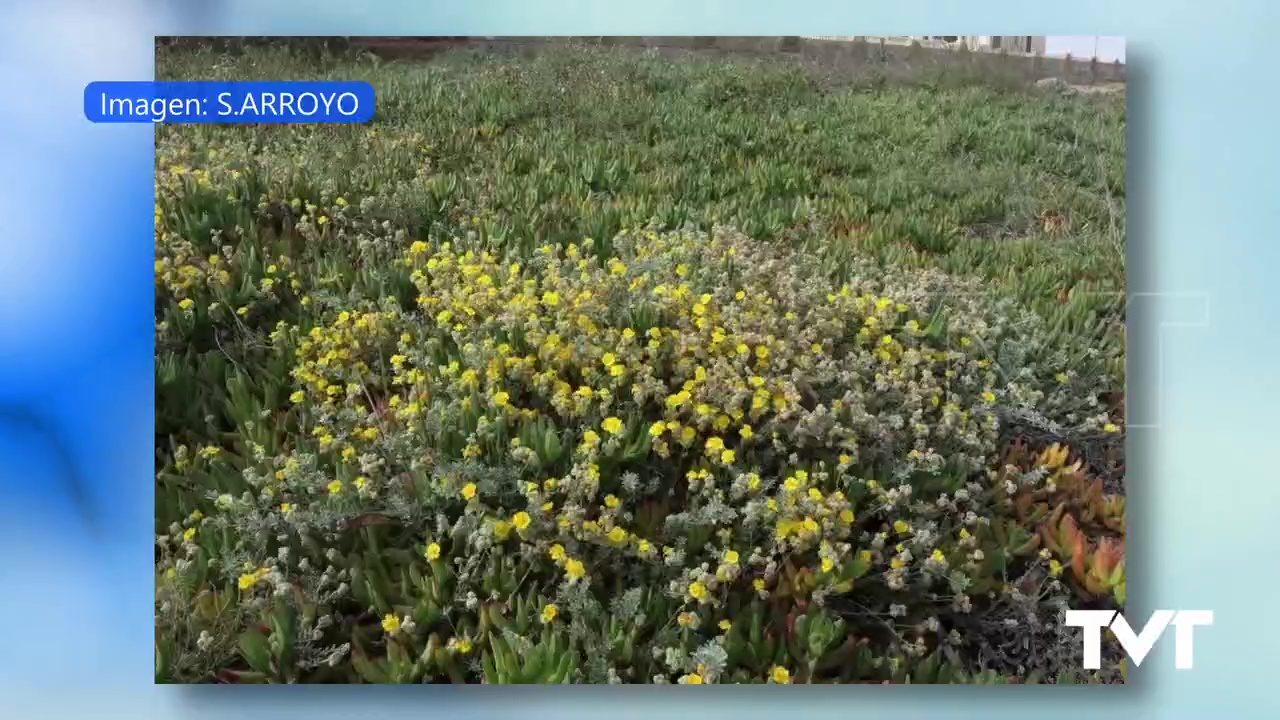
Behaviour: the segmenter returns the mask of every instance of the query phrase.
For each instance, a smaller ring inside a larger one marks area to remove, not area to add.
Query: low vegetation
[[[160,126],[156,136],[157,679],[164,682],[806,683],[829,682],[1114,682],[1121,668],[1079,672],[1079,640],[1060,625],[1065,607],[1118,607],[1124,602],[1123,391],[1124,105],[1112,98],[1070,97],[969,85],[836,83],[791,65],[561,49],[523,55],[458,51],[414,64],[256,47],[236,53],[168,48],[158,58],[159,75],[172,79],[359,78],[375,83],[380,110],[371,126]]]

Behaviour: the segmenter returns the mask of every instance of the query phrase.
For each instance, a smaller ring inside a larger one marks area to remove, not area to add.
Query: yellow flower
[[[606,368],[611,366],[615,364],[617,360],[616,357],[613,353],[606,353],[601,357],[601,362]]]
[[[296,391],[290,395],[290,401],[295,404],[301,404],[305,399],[305,393],[300,390]]]
[[[907,534],[910,530],[910,525],[902,520],[896,520],[893,526],[895,531],[900,534]]]
[[[755,578],[752,584],[754,589],[758,592],[764,591],[766,584],[763,578]]]
[[[433,542],[428,545],[425,552],[425,557],[429,560],[437,560],[441,554],[441,546],[437,543]]]
[[[194,301],[189,298],[185,298],[178,303],[179,307],[183,310],[190,310],[194,305]]]
[[[722,464],[728,465],[733,463],[736,458],[736,454],[734,450],[730,449],[726,449],[721,452],[720,459]]]
[[[788,670],[781,666],[773,666],[769,673],[769,678],[771,682],[778,684],[788,684],[790,681],[790,674]]]
[[[708,454],[719,452],[725,449],[723,441],[721,438],[713,436],[706,441],[705,445],[705,449]]]
[[[608,537],[613,543],[620,544],[626,541],[628,534],[626,530],[620,527],[615,527],[608,533]]]
[[[472,643],[466,638],[456,639],[454,646],[457,651],[462,654],[468,653],[472,648]]]
[[[400,630],[401,626],[401,620],[391,613],[383,617],[381,625],[384,630],[387,634],[394,634]]]
[[[558,612],[558,607],[554,604],[548,604],[541,610],[541,620],[543,624],[549,624],[554,620]]]
[[[797,528],[798,523],[794,520],[780,519],[776,525],[776,536],[777,540],[782,540],[795,533]]]
[[[565,563],[565,570],[567,577],[572,580],[576,580],[585,576],[586,572],[583,564],[579,559],[569,558]]]
[[[1049,562],[1049,571],[1052,577],[1058,577],[1063,571],[1063,566],[1058,560],[1054,559]]]
[[[995,394],[989,391],[986,391],[981,394],[984,400],[989,403],[994,402],[996,398]]]
[[[704,684],[704,681],[701,675],[696,673],[692,673],[682,677],[681,682],[685,684],[696,685]]]
[[[510,396],[507,392],[499,391],[492,395],[493,404],[499,407],[506,407],[509,403]]]
[[[291,513],[294,509],[292,503],[285,502],[280,504],[280,509],[282,513],[287,514]]]
[[[738,564],[740,557],[738,552],[734,550],[726,550],[723,556],[724,562],[731,565],[734,565]]]
[[[531,516],[526,512],[522,511],[515,514],[512,519],[512,524],[519,530],[524,530],[528,528],[531,523]]]
[[[935,549],[931,555],[931,559],[937,562],[942,562],[946,560],[944,553],[939,549]]]
[[[364,476],[359,476],[353,483],[358,490],[363,490],[366,486],[368,482],[368,478]]]
[[[328,484],[327,489],[331,495],[337,495],[341,494],[343,487],[342,481],[335,479]]]
[[[193,541],[197,533],[196,528],[190,528],[185,530],[183,534],[183,538],[185,542],[189,542]]]
[[[583,442],[587,447],[595,447],[599,442],[599,435],[595,432],[591,430],[584,431]]]
[[[854,514],[851,510],[846,508],[840,512],[839,517],[841,521],[847,524],[852,524],[855,518]]]
[[[689,594],[694,598],[700,602],[705,602],[709,599],[710,595],[708,588],[702,582],[696,581],[689,586]]]
[[[506,539],[509,535],[511,528],[511,524],[503,520],[497,520],[493,526],[493,534],[499,539]]]
[[[464,499],[470,500],[476,496],[477,490],[477,486],[473,483],[468,483],[461,489],[461,494]]]
[[[264,579],[270,574],[269,568],[260,568],[260,569],[241,575],[238,580],[238,584],[241,590],[246,590],[251,588]],[[246,563],[246,569],[252,567]]]
[[[1106,423],[1103,427],[1104,432],[1110,433],[1114,433],[1118,432],[1119,428],[1114,424],[1110,423]]]
[[[621,433],[623,429],[623,423],[618,417],[607,417],[602,424],[602,428],[604,431],[614,435]]]
[[[834,561],[829,558],[823,558],[821,562],[821,568],[824,573],[829,573],[834,569],[835,565]]]
[[[718,625],[722,631],[727,632],[731,629],[732,625],[731,621],[726,619],[720,621]]]
[[[650,436],[656,438],[661,436],[664,432],[666,428],[666,423],[659,421],[650,426],[649,432]]]
[[[562,545],[557,543],[552,545],[549,549],[548,554],[553,561],[560,562],[566,558],[566,553],[565,549]]]
[[[743,425],[739,430],[740,435],[744,440],[749,439],[753,437],[754,433],[750,425]]]

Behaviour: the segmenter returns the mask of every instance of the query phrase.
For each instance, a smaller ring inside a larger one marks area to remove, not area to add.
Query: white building
[[[923,44],[940,45],[951,47],[966,47],[972,49],[983,49],[996,51],[1003,50],[1013,53],[1044,54],[1046,50],[1046,36],[908,36],[908,41],[917,40]]]
[[[821,39],[860,40],[874,43],[882,40],[888,44],[903,45],[918,41],[922,46],[983,49],[998,51],[1002,49],[1012,53],[1044,54],[1046,49],[1046,36],[837,36],[818,38]]]
[[[977,50],[1000,51],[1022,54],[1037,54],[1049,57],[1063,57],[1067,55],[1082,59],[1095,57],[1102,62],[1125,62],[1125,38],[1117,36],[836,36],[814,37],[819,39],[855,41],[859,40],[872,43],[883,42],[894,45],[907,45],[915,41],[924,46],[954,48],[966,47]]]

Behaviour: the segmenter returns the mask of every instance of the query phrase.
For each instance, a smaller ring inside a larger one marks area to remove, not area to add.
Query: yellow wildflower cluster
[[[885,555],[866,546],[861,534],[870,525],[898,522],[884,489],[858,471],[888,462],[918,473],[940,473],[944,462],[977,467],[994,440],[995,422],[983,399],[997,380],[973,345],[950,347],[926,330],[928,318],[912,310],[923,298],[880,295],[865,281],[819,283],[803,258],[730,232],[662,234],[640,229],[613,239],[611,256],[602,258],[593,241],[544,247],[521,259],[446,243],[413,242],[401,262],[417,291],[415,309],[366,308],[337,312],[326,325],[288,330],[297,350],[295,404],[308,411],[312,448],[337,468],[327,495],[343,499],[344,476],[364,482],[384,469],[358,466],[363,455],[379,456],[398,444],[438,456],[542,475],[521,481],[523,504],[482,496],[475,481],[455,481],[452,492],[482,517],[490,541],[546,549],[564,582],[579,583],[601,559],[627,557],[691,570],[680,581],[691,604],[715,605],[724,589],[744,580],[763,593],[765,566],[781,563],[807,565],[832,588],[844,587],[881,557],[885,570],[903,569],[910,554]],[[682,536],[659,533],[635,514],[650,502],[638,479],[643,471],[649,484],[682,499],[669,513],[709,513],[728,503],[742,519],[714,525],[720,547],[684,548]],[[706,571],[692,569],[704,552],[713,565]]]

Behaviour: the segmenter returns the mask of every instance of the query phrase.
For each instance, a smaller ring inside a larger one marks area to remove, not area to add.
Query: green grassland
[[[1052,615],[1066,605],[1123,603],[1123,497],[1113,494],[1122,460],[1125,114],[1123,97],[1052,94],[937,77],[894,83],[815,72],[796,63],[563,48],[527,53],[455,50],[418,63],[258,48],[232,53],[163,49],[156,60],[159,79],[366,79],[376,86],[379,110],[371,126],[161,126],[157,128],[157,678],[177,682],[960,682],[1113,681],[1114,671],[1083,677]],[[1009,619],[1050,647],[1032,657],[1010,640]]]

